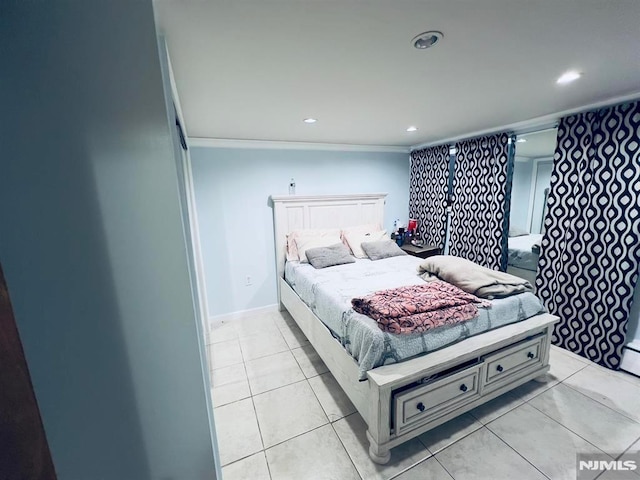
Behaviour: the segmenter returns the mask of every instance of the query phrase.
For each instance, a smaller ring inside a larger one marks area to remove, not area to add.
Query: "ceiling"
[[[640,0],[205,0],[155,0],[154,4],[159,32],[166,37],[187,128],[190,137],[398,146],[413,146],[495,129],[624,96],[640,96]],[[417,50],[411,44],[412,37],[429,29],[444,32],[444,39],[433,49]],[[555,79],[571,68],[585,73],[573,84],[558,86]],[[307,116],[319,119],[311,125],[302,122]],[[411,124],[419,127],[415,133],[405,131]]]
[[[516,143],[516,151],[515,153],[516,159],[523,158],[529,159],[549,157],[553,157],[555,150],[557,139],[557,129],[553,128],[539,132],[526,134],[522,135],[518,135],[519,142]],[[526,142],[522,142],[521,140],[526,140]]]

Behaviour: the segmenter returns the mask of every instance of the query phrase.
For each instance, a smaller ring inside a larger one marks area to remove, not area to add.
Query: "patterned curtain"
[[[562,118],[560,122],[545,223],[545,233],[542,241],[538,275],[536,279],[537,292],[550,312],[561,317],[553,335],[552,342],[609,368],[619,369],[626,332],[628,318],[638,274],[640,253],[640,102]]]
[[[507,187],[507,174],[509,159],[509,135],[505,133],[497,135],[481,137],[458,143],[453,185],[453,202],[451,216],[449,254],[463,257],[481,265],[497,270],[504,267],[503,239],[505,234],[505,226],[508,230],[508,219],[505,214]]]
[[[418,220],[418,231],[425,243],[443,248],[446,228],[446,201],[448,192],[449,158],[449,145],[444,145],[411,152],[410,187],[410,203],[409,216]]]

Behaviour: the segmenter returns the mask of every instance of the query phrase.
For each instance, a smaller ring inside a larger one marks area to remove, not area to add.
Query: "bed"
[[[528,318],[543,311],[542,305],[535,295],[528,293],[494,300],[491,309],[480,308],[477,316],[471,320],[421,333],[397,335],[382,331],[371,317],[358,313],[351,308],[351,299],[368,295],[381,290],[411,285],[424,285],[425,281],[416,274],[418,265],[424,260],[413,256],[405,255],[374,261],[366,259],[357,259],[355,264],[347,264],[318,270],[307,263],[287,262],[285,266],[285,281],[324,324],[358,364],[360,380],[365,380],[368,371],[383,365],[400,362],[441,348],[477,334]]]
[[[383,217],[385,193],[359,195],[309,196],[272,196],[279,299],[281,307],[291,314],[367,424],[367,437],[370,443],[369,454],[373,461],[382,464],[389,462],[392,448],[532,379],[543,378],[548,369],[550,334],[557,317],[539,311],[534,302],[528,307],[523,307],[522,302],[504,306],[504,311],[530,308],[529,314],[538,313],[523,320],[498,322],[496,318],[478,320],[478,324],[492,324],[484,333],[462,332],[447,332],[447,342],[425,334],[416,343],[427,344],[427,354],[416,354],[414,346],[392,345],[384,335],[381,343],[371,343],[373,355],[355,359],[351,353],[369,350],[355,344],[357,336],[375,335],[376,327],[371,319],[346,318],[331,299],[331,292],[326,293],[327,298],[309,298],[318,295],[318,287],[311,285],[306,267],[285,262],[286,234],[294,230],[313,228],[339,228],[366,223],[384,224]],[[386,268],[393,279],[391,285],[386,278],[383,289],[410,282],[423,282],[411,269],[419,259],[399,257],[386,265],[366,260],[330,269],[339,271],[347,284],[360,284],[353,279],[370,269]],[[375,275],[370,275],[364,290],[377,289]],[[351,323],[356,325],[356,331],[344,329]],[[349,338],[348,347],[344,345],[345,334]],[[470,324],[463,327],[472,331],[474,326]],[[324,279],[330,284],[336,280]]]
[[[538,264],[542,234],[528,234],[524,235],[512,236],[508,238],[508,251],[507,272],[525,279],[529,281],[532,285],[535,285],[535,278]]]

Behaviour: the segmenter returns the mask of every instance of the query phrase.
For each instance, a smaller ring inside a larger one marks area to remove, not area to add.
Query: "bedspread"
[[[476,304],[490,306],[489,302],[481,300],[473,295],[469,294],[450,284],[440,281],[435,281],[427,284],[401,287],[379,291],[367,296],[352,299],[352,304],[355,311],[368,316],[376,320],[381,330],[396,334],[409,334],[422,332],[445,325],[452,325],[472,319],[479,313]]]
[[[355,264],[342,265],[318,270],[305,263],[287,262],[285,278],[316,316],[320,318],[349,353],[359,363],[360,379],[365,379],[367,371],[378,366],[395,363],[442,348],[474,335],[527,318],[544,310],[539,300],[531,292],[491,301],[492,308],[480,308],[478,316],[468,321],[409,335],[399,335],[381,331],[374,319],[354,311],[351,304],[352,298],[368,295],[381,290],[410,285],[424,285],[424,281],[416,275],[416,269],[422,259],[407,255],[372,262],[367,259],[357,259]]]
[[[508,240],[508,265],[514,266],[523,269],[530,270],[534,272],[537,270],[542,234],[530,234],[525,236],[511,237]]]

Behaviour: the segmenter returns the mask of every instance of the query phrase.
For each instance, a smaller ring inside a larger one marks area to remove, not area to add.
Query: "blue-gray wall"
[[[151,0],[95,2],[37,2],[3,1],[0,7],[0,68],[2,72],[0,142],[2,149],[0,181],[0,259],[4,269],[18,327],[58,478],[65,479],[215,479],[214,458],[207,406],[207,383],[201,357],[202,343],[194,309],[180,206],[176,166],[166,109]]]
[[[386,228],[391,231],[394,219],[399,218],[406,223],[408,214],[409,182],[409,153],[349,152],[313,150],[288,150],[194,147],[191,151],[195,192],[210,315],[213,316],[270,305],[277,303],[276,277],[273,230],[273,212],[268,203],[270,195],[287,194],[290,179],[295,178],[297,194],[388,193],[385,214]],[[247,275],[252,277],[252,286],[245,286]]]

